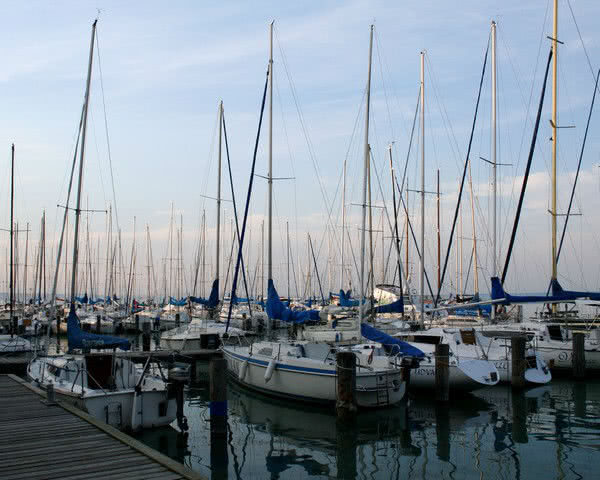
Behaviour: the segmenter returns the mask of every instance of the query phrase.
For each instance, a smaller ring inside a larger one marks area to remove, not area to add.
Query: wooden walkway
[[[52,478],[71,479],[96,479],[115,478],[131,480],[154,479],[174,480],[179,479],[201,479],[199,475],[173,460],[161,454],[123,433],[95,419],[78,409],[62,403],[49,407],[43,401],[46,394],[18,377],[11,375],[0,375],[0,477],[5,480],[31,480]]]

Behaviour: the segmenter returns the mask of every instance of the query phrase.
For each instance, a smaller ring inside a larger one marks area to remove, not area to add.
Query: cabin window
[[[273,349],[268,347],[264,347],[259,350],[258,354],[261,355],[267,356],[271,356],[273,352]]]

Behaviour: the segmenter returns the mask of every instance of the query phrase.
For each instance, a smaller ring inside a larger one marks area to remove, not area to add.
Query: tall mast
[[[558,0],[554,0],[553,32],[552,39],[552,52],[553,56],[552,75],[553,80],[552,89],[552,189],[551,211],[552,220],[552,279],[557,280],[557,136],[558,132],[557,125],[557,74],[558,52]],[[553,304],[553,313],[556,309],[556,304]]]
[[[441,288],[441,246],[440,223],[440,172],[438,168],[437,173],[437,274],[438,292]]]
[[[15,148],[13,143],[11,147],[11,194],[10,209],[10,237],[9,280],[10,302],[10,329],[13,334],[13,327],[14,294],[13,275],[13,258],[14,248],[13,244],[14,228],[14,164]]]
[[[471,216],[472,235],[473,245],[473,265],[474,269],[473,271],[474,275],[473,279],[474,283],[474,294],[476,298],[479,296],[478,277],[478,268],[477,249],[477,245],[475,223],[474,196],[473,192],[472,177],[471,168],[471,164],[469,161],[469,186],[470,190]]]
[[[288,303],[290,299],[290,254],[289,233],[289,222],[286,222],[286,247],[287,253],[286,251],[287,257],[287,291]]]
[[[268,207],[267,256],[268,279],[272,281],[272,195],[272,186],[273,182],[272,169],[272,149],[273,127],[273,27],[274,21],[270,23],[269,34],[269,43],[270,47],[269,54],[269,128],[268,155]]]
[[[420,53],[420,81],[421,85],[420,92],[421,105],[420,112],[421,134],[421,234],[420,279],[421,313],[421,326],[424,326],[424,318],[425,312],[424,308],[425,292],[425,280],[424,276],[425,266],[425,185],[425,102],[425,95],[424,91],[425,87],[424,76],[424,52]]]
[[[369,125],[370,107],[371,73],[373,38],[373,32],[374,26],[370,25],[370,32],[368,70],[366,93],[365,124],[364,139],[364,158],[363,181],[362,204],[361,241],[360,279],[360,295],[359,300],[360,304],[359,311],[359,325],[356,326],[360,332],[360,323],[362,323],[366,304],[363,300],[365,296],[365,240],[367,204],[367,186],[369,166],[369,154],[370,150],[369,143]]]
[[[27,301],[27,276],[28,278],[27,272],[28,264],[27,266],[28,256],[28,240],[29,226],[29,222],[27,222],[26,227],[26,239],[25,250],[24,271],[24,279],[23,284],[24,300]]]
[[[496,78],[497,71],[496,60],[496,24],[494,20],[491,23],[491,45],[492,49],[491,60],[492,71],[491,76],[492,101],[491,110],[491,121],[492,125],[491,140],[492,185],[492,273],[492,277],[497,277],[497,185],[497,169],[496,122],[497,118],[496,107],[496,97],[497,93]]]
[[[222,158],[222,139],[223,117],[223,104],[222,100],[219,104],[219,133],[218,148],[217,191],[217,219],[216,242],[216,268],[215,279],[219,280],[220,272],[220,236],[221,206],[221,180]]]
[[[81,145],[80,150],[79,173],[77,196],[76,200],[75,217],[74,243],[72,267],[71,290],[71,304],[75,302],[78,252],[78,244],[79,228],[81,209],[81,196],[83,180],[83,169],[87,123],[92,66],[94,44],[97,20],[95,20],[93,24],[92,28],[86,85],[84,114],[83,119]]]
[[[341,269],[340,288],[345,288],[344,282],[345,278],[345,267],[344,263],[345,259],[345,239],[346,231],[345,227],[346,213],[345,197],[346,191],[346,169],[347,161],[348,160],[344,159],[343,168],[343,178],[342,201],[342,224],[341,247]]]

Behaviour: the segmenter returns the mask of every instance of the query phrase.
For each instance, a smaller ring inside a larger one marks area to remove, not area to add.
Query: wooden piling
[[[140,323],[139,314],[135,314],[135,328],[136,334],[140,332]]]
[[[336,410],[338,419],[344,420],[354,418],[357,410],[356,401],[356,358],[355,353],[348,351],[337,352],[336,356],[337,364],[337,383]]]
[[[525,378],[526,362],[525,358],[526,344],[526,338],[523,336],[516,336],[511,338],[511,384],[513,388],[523,388],[525,385]]]
[[[96,318],[96,332],[99,333],[101,332],[101,315],[97,315]]]
[[[181,314],[177,313],[175,315],[175,321],[176,327],[179,327],[180,325],[180,315]]]
[[[572,365],[573,377],[576,379],[581,379],[585,378],[586,361],[585,358],[585,334],[582,332],[573,332],[572,347]]]
[[[145,322],[143,325],[142,344],[143,351],[150,351],[150,345],[151,333],[150,335],[151,326],[149,322]]]
[[[449,402],[449,344],[437,344],[435,350],[435,380],[436,392],[435,397],[437,402]]]
[[[228,478],[227,430],[227,362],[222,356],[214,356],[210,358],[209,367],[210,391],[209,390],[210,434],[211,479],[224,480]]]

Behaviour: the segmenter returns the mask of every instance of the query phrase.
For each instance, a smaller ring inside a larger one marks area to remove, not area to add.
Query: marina
[[[8,106],[0,119],[0,199],[0,426],[0,478],[17,479],[388,479],[597,479],[600,456],[600,186],[598,101],[600,78],[596,5],[557,0],[488,6],[468,1],[462,6],[350,2],[299,6],[272,2],[212,6],[185,1],[170,5],[148,2],[143,13],[133,5],[104,0],[90,18],[89,4],[11,5],[6,74],[0,77],[0,100]]]

